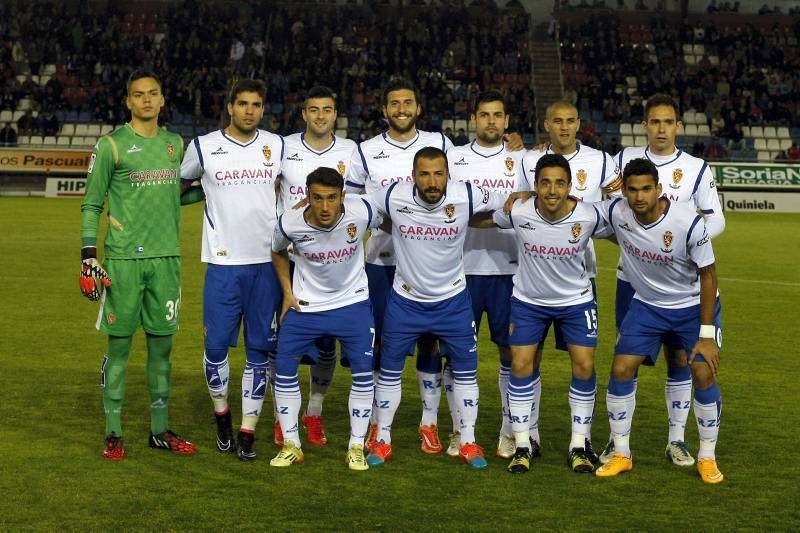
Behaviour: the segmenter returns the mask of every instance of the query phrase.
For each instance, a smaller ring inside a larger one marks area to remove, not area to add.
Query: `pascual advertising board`
[[[23,173],[58,174],[65,175],[74,174],[85,175],[88,167],[91,155],[91,150],[51,150],[16,148],[2,148],[0,152],[0,172],[7,173]]]

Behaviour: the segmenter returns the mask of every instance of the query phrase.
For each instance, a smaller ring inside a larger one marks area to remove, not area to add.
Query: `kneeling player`
[[[368,470],[364,452],[364,440],[368,428],[374,393],[372,369],[374,326],[364,265],[363,238],[368,229],[377,227],[381,219],[366,201],[358,197],[344,198],[342,176],[334,169],[322,167],[315,170],[307,178],[308,207],[302,210],[289,210],[279,218],[273,240],[273,260],[283,292],[283,305],[276,360],[275,399],[280,424],[283,429],[284,446],[270,463],[274,467],[287,467],[304,459],[298,432],[298,417],[302,400],[297,376],[301,355],[317,353],[311,347],[317,337],[328,336],[338,338],[342,346],[342,357],[348,360],[352,376],[352,382],[348,404],[351,426],[347,463],[351,470]],[[295,251],[294,284],[289,276],[289,262],[286,250],[290,243]]]
[[[540,454],[539,442],[531,438],[530,426],[538,423],[529,421],[533,404],[539,400],[539,360],[536,356],[537,350],[552,322],[561,327],[572,362],[572,378],[569,391],[572,431],[567,458],[570,469],[580,473],[592,472],[595,468],[587,455],[586,445],[590,438],[596,392],[596,376],[594,370],[594,353],[597,342],[597,308],[590,278],[585,270],[584,257],[592,237],[605,232],[605,223],[593,206],[570,196],[571,176],[569,164],[562,155],[548,153],[537,161],[534,184],[537,195],[536,201],[514,204],[509,215],[496,211],[493,220],[500,228],[513,228],[518,245],[520,261],[519,270],[514,276],[509,339],[512,357],[508,399],[512,429],[517,449],[507,470],[512,473],[528,472],[532,459]]]
[[[719,483],[724,479],[716,464],[715,447],[720,425],[721,397],[715,378],[719,367],[720,313],[713,251],[703,218],[697,214],[693,205],[672,202],[662,196],[657,167],[648,159],[634,159],[626,165],[623,174],[625,200],[617,199],[603,204],[602,215],[607,219],[619,242],[624,269],[635,292],[630,308],[621,325],[607,395],[607,407],[615,451],[609,462],[597,469],[597,475],[603,477],[615,476],[633,468],[629,441],[635,404],[634,378],[641,364],[655,364],[663,338],[678,340],[677,353],[686,359],[691,367],[694,390],[694,408],[700,440],[697,467],[703,482]]]

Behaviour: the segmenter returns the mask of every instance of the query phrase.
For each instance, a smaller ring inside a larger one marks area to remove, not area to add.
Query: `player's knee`
[[[215,364],[220,364],[226,361],[228,357],[228,349],[222,349],[206,348],[204,354],[206,361]]]
[[[572,372],[574,376],[578,378],[583,380],[588,379],[594,374],[594,363],[592,358],[582,359],[573,361],[572,366]]]
[[[692,373],[692,380],[694,388],[706,389],[715,383],[715,379],[710,367],[705,361],[697,361],[691,365]]]
[[[615,357],[612,367],[612,377],[617,381],[627,381],[631,380],[635,377],[638,366],[634,364],[626,358],[622,357]]]
[[[517,356],[513,358],[511,365],[511,371],[514,376],[521,377],[533,374],[534,362],[532,357]]]

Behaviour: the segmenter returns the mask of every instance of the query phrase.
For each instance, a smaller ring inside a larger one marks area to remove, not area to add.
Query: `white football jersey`
[[[395,182],[412,182],[413,158],[419,149],[430,146],[438,147],[446,152],[454,145],[443,133],[433,132],[417,131],[415,137],[404,143],[396,142],[385,132],[361,143],[353,155],[346,179],[346,191],[371,193]],[[386,266],[396,265],[396,259],[391,236],[376,228],[372,233],[367,243],[367,263]]]
[[[639,223],[625,198],[616,198],[595,205],[615,234],[621,251],[623,266],[628,279],[635,291],[634,298],[655,306],[666,308],[683,308],[700,304],[700,284],[697,269],[715,263],[713,250],[703,217],[697,213],[694,205],[688,202],[670,202],[662,216],[652,224],[645,226]]]
[[[651,153],[648,146],[625,148],[615,157],[621,173],[627,163],[636,158],[646,158],[651,160],[657,168],[664,196],[672,202],[692,202],[696,209],[704,214],[709,235],[713,238],[722,233],[726,225],[712,170],[708,163],[679,149],[669,156],[658,156]],[[617,272],[619,279],[627,280],[623,268]]]
[[[474,141],[467,145],[452,148],[448,153],[449,173],[451,180],[470,182],[486,190],[494,191],[505,196],[519,190],[524,180],[522,176],[522,159],[525,151],[509,152],[503,143],[499,147],[483,148]],[[516,272],[518,259],[516,241],[512,230],[496,228],[488,229],[470,228],[467,233],[464,249],[464,270],[466,275],[511,275]]]
[[[586,268],[584,256],[593,236],[607,236],[606,223],[592,204],[576,200],[575,208],[566,216],[558,221],[549,221],[536,209],[536,200],[515,203],[509,216],[500,209],[493,214],[493,221],[500,227],[513,229],[519,252],[520,262],[519,268],[513,279],[513,296],[522,301],[541,306],[568,306],[591,302],[594,298],[590,273]]]
[[[306,177],[314,170],[321,167],[335,168],[344,178],[356,148],[356,143],[349,139],[333,136],[330,145],[321,151],[316,151],[304,142],[304,133],[297,133],[284,138],[285,145],[280,184],[280,206],[281,212],[288,210],[299,201],[306,197]]]
[[[206,199],[204,215],[201,261],[221,265],[257,264],[271,261],[271,240],[277,216],[276,205],[275,183],[281,171],[281,160],[283,156],[283,141],[280,136],[258,129],[252,140],[243,144],[225,134],[224,130],[218,130],[196,138],[188,146],[181,167],[181,178],[185,181],[193,181],[200,178]]]
[[[322,311],[344,307],[368,299],[369,295],[367,278],[364,268],[364,252],[362,240],[368,229],[377,227],[383,219],[364,198],[356,196],[346,196],[343,203],[343,212],[339,220],[333,227],[326,229],[312,226],[304,218],[305,209],[287,210],[279,217],[272,242],[272,250],[279,251],[287,249],[290,244],[293,248],[295,269],[292,282],[293,292],[303,311]]]
[[[582,144],[578,143],[575,153],[564,155],[570,165],[572,185],[570,195],[587,202],[600,202],[603,198],[603,189],[612,185],[619,176],[620,172],[616,165],[613,157],[604,152]],[[531,151],[524,157],[523,168],[529,189],[533,189],[536,164],[543,155],[554,153],[549,145],[545,151]],[[586,250],[586,268],[592,278],[597,276],[597,262],[594,244],[591,240]],[[621,192],[613,192],[612,196],[619,196]]]
[[[466,289],[465,278],[462,258],[464,242],[469,220],[474,213],[490,211],[502,208],[505,197],[465,182],[450,182],[444,195],[435,205],[428,204],[418,197],[414,183],[399,182],[367,195],[371,202],[383,214],[391,218],[393,247],[397,255],[397,266],[393,287],[396,292],[407,298],[422,302],[435,302],[451,298]]]

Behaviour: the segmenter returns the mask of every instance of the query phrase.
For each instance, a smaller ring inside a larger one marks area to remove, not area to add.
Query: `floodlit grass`
[[[2,199],[0,213],[4,257],[0,367],[2,372],[0,442],[0,529],[343,530],[653,530],[796,529],[800,523],[797,448],[798,395],[796,366],[800,288],[800,216],[729,213],[726,233],[715,241],[723,303],[724,343],[720,380],[725,411],[717,456],[726,481],[720,486],[704,486],[693,468],[678,469],[663,459],[667,428],[663,395],[664,363],[642,370],[632,438],[635,470],[612,480],[572,474],[564,464],[569,435],[567,356],[548,347],[543,364],[542,431],[544,455],[527,476],[511,476],[504,471],[507,462],[491,457],[489,470],[475,471],[447,456],[433,457],[419,453],[416,432],[420,407],[412,360],[407,364],[403,400],[395,424],[395,461],[361,474],[348,471],[344,463],[348,431],[346,404],[349,376],[340,367],[324,408],[330,444],[322,449],[305,446],[306,463],[284,470],[272,469],[267,461],[277,451],[271,443],[271,415],[263,416],[257,447],[261,459],[247,464],[215,451],[213,419],[202,372],[201,290],[204,267],[199,261],[201,207],[184,208],[182,236],[184,257],[182,330],[175,338],[171,427],[200,445],[196,457],[179,457],[146,448],[149,422],[142,335],[135,340],[123,419],[128,457],[118,464],[100,457],[104,427],[98,376],[106,338],[93,329],[98,305],[84,299],[77,288],[80,205],[67,199]],[[598,245],[601,336],[597,355],[598,413],[593,432],[597,449],[608,435],[604,398],[613,345],[614,246],[604,242]],[[496,353],[483,327],[480,337],[481,407],[477,439],[493,456],[499,424]],[[232,399],[238,423],[238,380],[243,364],[242,347],[232,350]],[[697,431],[691,418],[687,432],[692,451],[697,450]],[[443,399],[441,420],[443,438],[450,426]]]

